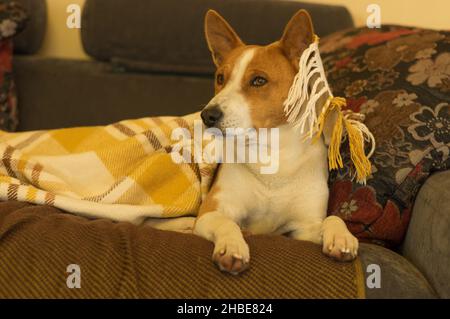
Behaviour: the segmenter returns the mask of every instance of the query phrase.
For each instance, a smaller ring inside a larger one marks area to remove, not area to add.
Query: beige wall
[[[66,11],[69,4],[77,4],[82,5],[85,0],[47,0],[48,8],[48,22],[47,33],[40,54],[46,56],[70,58],[87,58],[82,47],[80,37],[80,29],[69,29],[66,25],[66,20],[69,15]]]
[[[356,25],[364,25],[368,14],[366,11],[367,5],[373,3],[380,5],[381,9],[381,13],[382,23],[392,23],[425,27],[434,28],[450,29],[450,0],[300,0],[314,3],[335,4],[343,5],[348,7],[355,21]],[[82,48],[78,29],[67,29],[66,24],[67,15],[66,9],[69,4],[83,4],[85,0],[47,0],[49,11],[48,31],[40,54],[47,56],[52,56],[68,58],[87,58]]]
[[[381,11],[381,20],[382,24],[397,24],[439,29],[450,29],[450,0],[298,0],[301,1],[315,3],[343,5],[349,9],[357,26],[361,26],[366,24],[366,20],[369,14],[365,10],[369,4],[379,4]]]

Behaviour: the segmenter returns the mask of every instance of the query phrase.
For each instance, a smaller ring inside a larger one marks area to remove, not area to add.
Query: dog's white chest
[[[297,137],[287,138],[281,134],[280,145],[279,168],[277,174],[259,174],[259,166],[249,164],[223,164],[218,186],[220,187],[219,201],[223,206],[221,210],[224,211],[245,229],[255,234],[278,233],[289,231],[289,223],[294,219],[299,220],[299,214],[303,214],[308,218],[315,214],[320,215],[326,211],[314,212],[307,211],[312,201],[317,200],[319,193],[329,192],[326,183],[328,174],[326,149],[321,142],[312,145],[308,143],[302,144]]]
[[[297,179],[289,179],[291,180],[273,178],[270,185],[255,182],[246,186],[254,188],[254,201],[248,203],[248,211],[246,216],[241,223],[243,228],[255,234],[278,233],[284,232],[284,227],[290,219],[292,208],[293,198],[299,190],[300,184]]]

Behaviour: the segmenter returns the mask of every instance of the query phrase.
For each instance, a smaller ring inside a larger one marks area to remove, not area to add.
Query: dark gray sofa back
[[[91,61],[81,61],[24,55],[14,57],[14,67],[19,106],[19,130],[34,130],[89,125],[104,125],[128,118],[167,115],[182,115],[200,110],[214,94],[214,84],[211,74],[213,68],[210,55],[206,46],[203,31],[204,14],[208,8],[214,8],[223,14],[237,30],[245,41],[253,43],[268,43],[280,38],[283,28],[292,15],[300,8],[306,8],[313,16],[317,33],[321,36],[353,25],[351,18],[346,8],[277,0],[87,0],[84,9],[81,33],[85,49],[95,59]],[[112,61],[123,64],[124,68],[97,60]],[[44,0],[23,0],[33,4]],[[140,72],[126,72],[131,69]]]
[[[34,54],[40,49],[46,32],[47,22],[47,11],[46,0],[15,0],[20,2],[25,8],[29,16],[26,28],[14,39],[14,48],[15,53],[24,54]]]
[[[352,18],[346,8],[337,6],[328,6],[303,3],[295,1],[250,0],[95,0],[87,0],[84,9],[81,33],[85,51],[94,58],[105,61],[112,61],[133,70],[193,73],[198,74],[213,73],[213,67],[204,37],[203,25],[205,12],[211,8],[216,10],[228,20],[245,42],[256,44],[267,44],[280,38],[286,23],[297,10],[303,8],[309,11],[315,23],[316,33],[321,37],[337,30],[353,26]]]

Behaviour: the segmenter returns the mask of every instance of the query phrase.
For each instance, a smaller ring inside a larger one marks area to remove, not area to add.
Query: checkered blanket
[[[175,141],[170,138],[174,128],[183,127],[193,133],[193,122],[200,117],[196,113],[183,117],[158,117],[124,121],[107,126],[75,128],[17,133],[0,132],[0,149],[2,161],[0,165],[0,199],[22,201],[53,206],[83,216],[141,223],[146,217],[172,217],[195,215],[203,197],[207,193],[216,166],[209,164],[183,163],[177,164],[173,161],[170,153]]]

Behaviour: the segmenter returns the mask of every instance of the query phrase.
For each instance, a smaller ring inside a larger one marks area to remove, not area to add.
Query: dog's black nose
[[[216,125],[223,116],[223,114],[219,107],[220,106],[215,105],[214,106],[210,106],[204,109],[201,113],[201,117],[203,121],[204,124],[208,127],[212,127]]]

